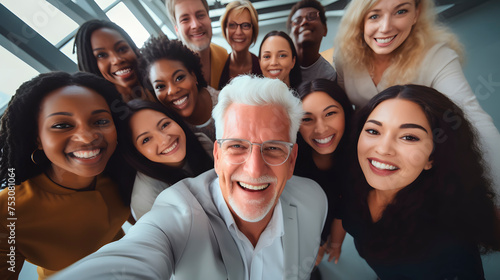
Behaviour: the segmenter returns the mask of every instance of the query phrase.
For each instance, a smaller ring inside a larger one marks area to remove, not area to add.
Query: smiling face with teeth
[[[253,35],[253,29],[251,28],[248,30],[243,30],[240,25],[235,29],[230,29],[228,24],[226,28],[227,40],[233,51],[238,52],[248,52],[249,47],[252,43]],[[227,21],[228,23],[234,23],[238,24],[247,23],[251,23],[252,21],[250,13],[247,9],[242,9],[244,10],[238,11],[234,10],[229,13]]]
[[[195,52],[200,52],[209,48],[212,36],[212,31],[211,20],[205,7],[200,0],[177,0],[174,7],[176,20],[175,29],[177,35],[182,42],[189,48]]]
[[[323,155],[332,154],[336,149],[344,133],[345,127],[345,115],[342,105],[325,92],[319,91],[308,94],[302,101],[302,105],[305,112],[299,131],[305,142],[313,148],[314,152]]]
[[[94,31],[91,36],[91,44],[94,56],[97,61],[97,65],[103,77],[114,84],[120,93],[128,92],[134,87],[139,85],[137,70],[137,55],[118,31],[110,28],[102,28]]]
[[[296,62],[295,57],[293,57],[291,47],[288,41],[284,38],[280,36],[269,36],[261,45],[261,54],[259,60],[262,73],[266,77],[275,79],[279,79],[290,86],[290,73]]]
[[[271,217],[274,208],[285,186],[286,182],[292,176],[297,154],[297,145],[295,145],[287,161],[280,166],[271,166],[265,163],[258,146],[253,146],[252,153],[247,161],[241,164],[232,164],[227,161],[219,146],[214,144],[214,157],[215,169],[219,178],[219,182],[223,196],[238,226],[243,222],[267,224]],[[268,140],[290,141],[288,116],[283,108],[275,105],[259,106],[254,106],[239,104],[232,104],[227,109],[224,116],[225,121],[223,138],[234,138],[245,139],[255,143],[261,143]]]
[[[171,108],[184,118],[189,118],[198,106],[201,106],[198,101],[199,93],[195,74],[188,70],[181,61],[173,60],[161,59],[152,64],[149,74],[149,78],[159,101],[166,106]]]
[[[134,113],[130,120],[130,125],[132,133],[131,137],[135,147],[141,154],[151,161],[164,164],[168,166],[178,167],[183,164],[186,154],[186,136],[183,130],[178,124],[163,113],[150,109],[145,109]]]
[[[411,101],[396,98],[383,101],[372,111],[364,125],[358,140],[358,160],[368,184],[377,190],[399,190],[407,186],[414,181],[422,172],[432,167],[432,161],[430,157],[433,150],[433,141],[432,130],[425,114],[419,105]]]
[[[375,55],[385,56],[390,54],[405,42],[411,32],[413,26],[417,21],[419,15],[419,11],[416,7],[415,0],[380,0],[371,8],[365,16],[364,23],[364,30],[363,34],[365,42],[373,51]]]
[[[52,180],[64,186],[75,188],[83,188],[88,186],[96,176],[103,172],[109,159],[115,150],[117,142],[117,136],[110,109],[104,98],[93,90],[79,86],[67,86],[49,93],[41,103],[38,121],[38,144],[52,164],[47,172]]]

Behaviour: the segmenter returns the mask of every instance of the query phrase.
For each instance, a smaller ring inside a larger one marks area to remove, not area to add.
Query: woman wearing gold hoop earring
[[[34,164],[38,165],[39,164],[35,161],[34,157],[34,153],[35,154],[37,150],[40,150],[38,148],[34,150],[31,154],[31,160]]]
[[[25,259],[38,266],[39,279],[43,279],[97,250],[102,246],[123,236],[122,226],[129,216],[130,191],[135,174],[115,150],[117,146],[117,131],[114,124],[118,117],[114,111],[110,110],[111,104],[126,107],[115,88],[103,79],[88,73],[69,74],[61,72],[53,72],[40,75],[25,83],[18,89],[1,120],[0,137],[0,175],[2,186],[8,185],[6,178],[14,178],[14,182],[8,181],[9,188],[0,191],[0,216],[22,218],[22,223],[15,223],[15,247],[0,238],[0,279],[17,279]],[[0,226],[0,236],[9,236],[10,230],[5,224]],[[11,251],[15,254],[14,265],[9,264]],[[15,208],[12,204],[12,191],[15,192]],[[15,265],[15,273],[8,270]],[[19,123],[23,123],[23,129],[18,129]]]

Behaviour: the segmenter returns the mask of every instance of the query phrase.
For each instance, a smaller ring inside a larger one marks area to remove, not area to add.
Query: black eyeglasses
[[[304,18],[309,22],[317,20],[319,17],[319,12],[317,11],[313,11],[306,14],[305,17],[299,16],[293,19],[292,20],[291,22],[293,26],[297,26],[301,24],[302,23]]]
[[[234,30],[238,28],[238,26],[240,26],[242,30],[250,30],[252,28],[252,24],[248,22],[243,22],[245,23],[238,24],[234,22],[232,22],[228,24],[228,28],[232,30]]]

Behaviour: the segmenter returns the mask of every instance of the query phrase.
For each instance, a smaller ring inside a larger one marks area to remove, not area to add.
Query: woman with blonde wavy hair
[[[358,108],[363,106],[374,96],[390,86],[410,83],[428,86],[440,91],[461,107],[465,112],[470,122],[476,125],[484,155],[491,171],[500,170],[500,149],[497,144],[500,140],[500,135],[491,118],[481,107],[463,73],[461,65],[464,57],[462,47],[455,35],[446,27],[438,22],[434,0],[352,0],[347,8],[341,21],[335,41],[335,49],[334,62],[337,73],[338,84],[344,88],[351,102]],[[500,189],[500,173],[496,172],[492,177],[495,188]]]

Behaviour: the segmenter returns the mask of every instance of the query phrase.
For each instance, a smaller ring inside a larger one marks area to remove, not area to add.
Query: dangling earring
[[[31,154],[31,159],[34,164],[38,165],[34,158],[34,156],[35,152],[39,149],[38,148],[34,150]]]

